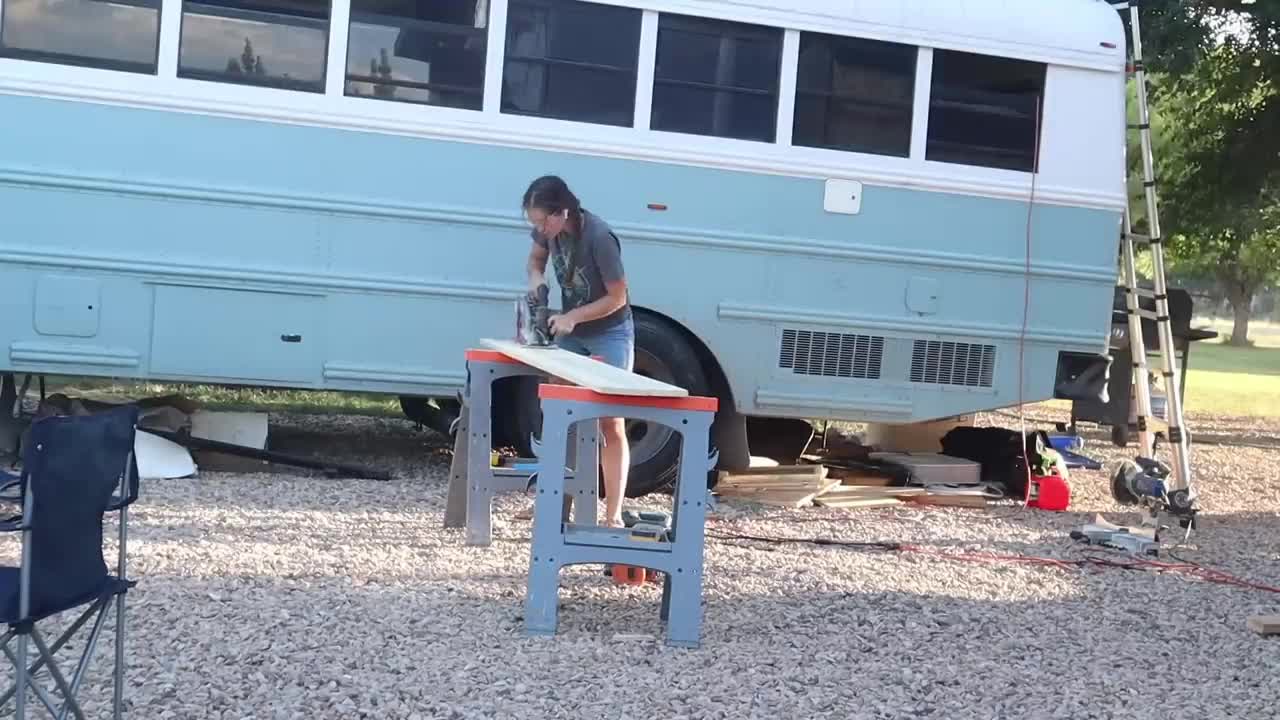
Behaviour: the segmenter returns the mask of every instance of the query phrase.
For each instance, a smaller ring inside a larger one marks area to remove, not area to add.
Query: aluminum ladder
[[[1145,504],[1151,512],[1152,523],[1161,511],[1174,515],[1189,534],[1195,523],[1196,501],[1189,458],[1190,438],[1185,424],[1183,401],[1180,384],[1177,380],[1177,363],[1168,302],[1164,240],[1159,220],[1146,73],[1143,60],[1138,0],[1109,3],[1121,13],[1128,13],[1129,57],[1128,72],[1135,79],[1138,116],[1137,123],[1127,125],[1127,130],[1136,130],[1140,133],[1146,216],[1148,220],[1149,236],[1133,233],[1130,202],[1127,198],[1122,237],[1122,278],[1127,306],[1128,336],[1133,362],[1133,385],[1136,395],[1135,417],[1140,443],[1140,462],[1147,470],[1156,465],[1155,492],[1139,497],[1113,480],[1112,491],[1117,500],[1126,504]],[[1159,340],[1159,351],[1166,403],[1163,420],[1153,416],[1147,356],[1142,329],[1142,319],[1154,320]],[[1152,290],[1141,288],[1138,283],[1135,244],[1144,243],[1150,247],[1153,263]],[[1173,461],[1171,467],[1155,462],[1156,433],[1166,430]],[[1141,299],[1154,300],[1154,311],[1141,308]]]

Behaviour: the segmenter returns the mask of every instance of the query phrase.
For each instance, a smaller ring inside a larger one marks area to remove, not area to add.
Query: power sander
[[[535,290],[528,293],[516,302],[517,325],[516,332],[517,341],[522,345],[533,347],[553,347],[553,339],[549,321],[552,313],[549,307],[549,286],[545,283],[540,283]]]

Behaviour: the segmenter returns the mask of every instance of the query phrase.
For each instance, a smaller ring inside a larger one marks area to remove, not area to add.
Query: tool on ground
[[[669,541],[672,522],[671,514],[660,511],[638,511],[624,510],[622,514],[624,525],[630,532],[630,539],[653,542]],[[615,583],[627,585],[641,585],[647,582],[658,582],[659,572],[636,566],[615,564],[606,569],[606,574],[611,576]]]
[[[516,301],[517,325],[517,342],[523,345],[533,347],[546,347],[554,345],[549,322],[551,315],[549,304],[549,286],[542,282],[534,291],[528,293],[522,298]]]
[[[1082,541],[1089,544],[1112,548],[1138,555],[1157,556],[1159,543],[1149,527],[1136,529],[1112,524],[1097,516],[1094,521],[1071,531],[1070,536],[1073,540]]]
[[[1151,516],[1143,523],[1157,526],[1159,513],[1166,512],[1176,517],[1189,534],[1195,523],[1195,492],[1192,486],[1189,459],[1189,435],[1184,426],[1182,389],[1176,379],[1176,359],[1169,304],[1163,237],[1159,217],[1146,74],[1142,53],[1138,1],[1111,2],[1116,11],[1129,13],[1130,57],[1128,68],[1135,77],[1138,116],[1137,123],[1127,127],[1140,132],[1145,210],[1149,235],[1140,235],[1132,231],[1132,209],[1126,206],[1121,240],[1129,340],[1133,362],[1132,373],[1137,403],[1135,418],[1140,440],[1139,464],[1146,465],[1155,455],[1155,432],[1165,428],[1173,459],[1171,471],[1159,478],[1168,492],[1140,493]],[[1142,320],[1154,321],[1157,331],[1165,397],[1164,420],[1154,419]],[[1152,261],[1152,289],[1139,288],[1135,243],[1149,244]],[[1125,496],[1117,495],[1115,500],[1122,502],[1133,497],[1128,482],[1112,482],[1113,491],[1119,488]],[[1154,310],[1142,309],[1140,299],[1154,300]],[[1131,475],[1130,471],[1123,467],[1118,474]]]
[[[1061,456],[1068,469],[1077,469],[1082,468],[1092,470],[1101,470],[1103,466],[1099,461],[1084,455],[1079,452],[1084,446],[1083,438],[1075,434],[1049,433],[1050,446]]]

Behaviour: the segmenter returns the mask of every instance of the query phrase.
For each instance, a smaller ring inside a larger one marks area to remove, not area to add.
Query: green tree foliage
[[[1249,310],[1256,291],[1280,279],[1280,0],[1146,0],[1141,7],[1147,66],[1152,71],[1151,92],[1162,227],[1180,271],[1214,277],[1236,311],[1232,342],[1246,345]],[[1130,145],[1132,169],[1141,174],[1135,136]],[[1140,198],[1140,180],[1130,188]]]
[[[1251,194],[1268,183],[1280,170],[1280,95],[1276,83],[1280,81],[1280,0],[1142,0],[1140,8],[1146,64],[1170,80],[1164,87],[1171,93],[1210,90],[1204,99],[1230,110],[1220,114],[1224,139],[1218,148],[1201,148],[1203,154],[1223,154],[1236,170],[1221,189],[1225,192]],[[1206,73],[1202,64],[1207,58],[1220,72],[1210,72],[1213,84],[1205,88]],[[1196,161],[1205,159],[1203,155],[1189,159]]]

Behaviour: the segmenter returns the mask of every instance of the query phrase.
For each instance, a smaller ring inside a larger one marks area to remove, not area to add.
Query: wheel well
[[[727,377],[718,361],[705,343],[684,325],[669,316],[645,307],[633,306],[633,312],[646,315],[661,320],[680,333],[696,354],[716,397],[730,408],[736,407],[731,387],[728,382]]]

